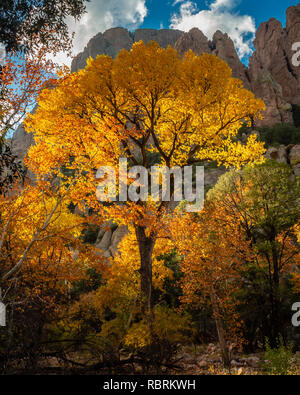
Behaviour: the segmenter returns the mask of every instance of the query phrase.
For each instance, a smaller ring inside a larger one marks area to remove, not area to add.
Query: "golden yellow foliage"
[[[226,212],[222,206],[206,202],[204,210],[199,214],[183,214],[179,212],[170,222],[171,237],[178,252],[182,258],[181,269],[184,275],[181,284],[183,295],[181,299],[184,304],[193,304],[197,307],[205,306],[209,300],[212,306],[214,318],[219,318],[227,323],[227,336],[231,338],[240,339],[240,334],[243,324],[236,311],[236,301],[233,296],[241,282],[241,270],[244,260],[250,259],[253,255],[248,242],[236,223],[227,220]]]
[[[129,312],[133,309],[140,309],[139,302],[141,298],[140,291],[140,277],[139,273],[140,263],[140,258],[138,245],[134,231],[130,228],[130,233],[123,238],[118,247],[119,251],[114,258],[110,258],[110,262],[106,270],[103,274],[105,282],[105,286],[100,287],[95,294],[95,301],[98,310],[103,312],[105,308],[109,308],[117,312]],[[158,260],[157,257],[169,251],[172,247],[171,242],[162,239],[158,239],[153,252],[153,287],[162,291],[165,279],[172,277],[172,271],[165,266],[162,260]]]
[[[260,159],[264,151],[263,144],[256,141],[255,135],[251,136],[245,145],[233,140],[242,124],[260,116],[265,104],[250,92],[243,88],[241,82],[231,77],[231,70],[226,63],[215,56],[205,54],[199,57],[190,51],[181,60],[176,50],[170,47],[164,49],[154,42],[147,44],[138,41],[130,51],[122,50],[115,60],[105,55],[98,56],[95,60],[89,59],[86,69],[70,75],[62,76],[55,89],[44,90],[39,99],[39,106],[36,112],[28,117],[26,124],[27,131],[34,132],[36,145],[30,148],[27,165],[41,178],[51,171],[59,173],[62,163],[79,172],[86,172],[85,180],[78,180],[73,194],[80,200],[80,196],[89,194],[92,203],[95,194],[90,193],[96,185],[93,170],[105,165],[117,166],[120,157],[126,157],[147,167],[149,155],[155,153],[160,156],[161,163],[169,166],[178,165],[182,166],[200,160],[214,160],[227,166],[240,166]]]
[[[31,147],[27,159],[27,165],[37,176],[38,183],[53,174],[60,177],[60,189],[63,193],[67,190],[72,202],[82,209],[91,208],[109,219],[113,218],[116,222],[134,225],[140,250],[144,257],[141,263],[141,286],[150,307],[151,281],[151,257],[147,257],[146,244],[155,244],[155,232],[161,225],[167,202],[138,201],[125,203],[120,206],[112,204],[104,205],[96,197],[97,180],[95,176],[96,170],[102,166],[113,166],[119,177],[119,157],[126,157],[131,165],[142,165],[149,169],[154,157],[156,163],[170,167],[177,165],[182,167],[201,161],[215,161],[228,167],[232,166],[239,167],[249,162],[260,161],[265,149],[253,134],[244,145],[235,138],[241,126],[259,118],[265,107],[263,102],[243,87],[242,82],[233,78],[231,70],[226,63],[213,55],[204,54],[200,57],[190,51],[181,59],[177,51],[170,47],[164,49],[154,42],[145,44],[141,41],[134,44],[130,51],[121,50],[115,60],[105,55],[98,56],[95,60],[89,59],[85,69],[70,75],[62,75],[55,88],[42,91],[36,112],[29,116],[25,124],[27,131],[34,133],[36,145]],[[62,171],[62,167],[70,172],[71,176]]]
[[[2,291],[9,299],[11,284],[18,283],[17,299],[21,309],[29,307],[33,300],[38,300],[44,304],[44,309],[56,309],[56,296],[61,295],[67,296],[72,283],[86,277],[87,268],[101,269],[101,258],[95,254],[94,250],[83,245],[79,237],[85,225],[85,219],[77,215],[71,213],[68,207],[69,200],[62,201],[57,206],[57,198],[51,195],[49,190],[46,191],[37,186],[25,185],[24,189],[18,191],[7,196],[0,195],[0,207],[1,215],[0,226],[1,242],[0,246],[1,280]],[[56,208],[53,216],[48,215]]]

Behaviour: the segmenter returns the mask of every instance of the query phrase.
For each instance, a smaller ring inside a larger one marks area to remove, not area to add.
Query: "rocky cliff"
[[[150,41],[157,41],[159,45],[165,48],[169,45],[174,46],[183,33],[183,31],[166,29],[159,30],[151,29],[139,29],[132,33],[124,28],[119,27],[115,28],[111,28],[103,33],[99,33],[90,40],[82,53],[80,53],[74,58],[71,68],[72,72],[77,71],[84,68],[89,57],[95,58],[98,54],[105,54],[115,58],[121,49],[126,49],[128,50],[132,47],[133,43],[141,40],[147,43]]]
[[[130,49],[134,42],[141,40],[147,43],[151,40],[157,41],[163,47],[170,45],[176,48],[181,55],[191,49],[200,56],[204,52],[214,54],[227,62],[233,71],[233,76],[242,80],[246,88],[251,90],[265,101],[267,108],[262,124],[273,125],[277,123],[293,122],[292,109],[293,104],[300,105],[300,67],[293,66],[292,61],[293,52],[292,47],[293,43],[300,42],[300,3],[299,5],[288,8],[286,15],[286,28],[282,26],[280,22],[273,18],[259,26],[254,43],[255,50],[250,59],[248,68],[243,65],[238,56],[233,43],[227,34],[217,31],[211,41],[197,28],[193,28],[187,33],[177,30],[169,30],[139,29],[132,33],[123,28],[113,28],[98,34],[90,40],[83,52],[76,56],[72,64],[72,72],[85,67],[86,61],[89,56],[94,57],[99,54],[106,54],[115,57],[121,48]]]

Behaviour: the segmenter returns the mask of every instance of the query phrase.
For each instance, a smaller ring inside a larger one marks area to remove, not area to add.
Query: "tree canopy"
[[[256,140],[256,136],[251,136],[245,145],[234,139],[242,124],[260,116],[264,106],[263,102],[242,86],[242,82],[233,78],[231,70],[227,64],[215,56],[204,54],[199,58],[191,50],[181,59],[177,51],[170,47],[164,49],[154,42],[147,44],[138,41],[130,51],[122,50],[114,61],[110,56],[100,55],[95,60],[89,59],[85,70],[61,78],[55,89],[43,90],[39,100],[39,108],[26,122],[27,131],[34,132],[36,144],[29,152],[28,165],[38,178],[43,179],[51,172],[62,178],[61,165],[77,173],[78,180],[70,190],[74,203],[106,212],[118,222],[135,226],[141,257],[142,288],[149,302],[151,298],[151,256],[155,242],[155,226],[162,226],[159,222],[168,202],[140,201],[104,206],[97,201],[95,171],[101,166],[113,166],[118,174],[120,157],[127,158],[131,165],[141,165],[148,169],[155,156],[156,163],[170,167],[190,165],[197,162],[214,160],[226,166],[240,166],[260,159],[264,151],[263,144]]]
[[[55,45],[61,47],[63,41],[69,38],[69,33],[65,18],[68,16],[78,18],[84,13],[85,9],[84,3],[90,0],[2,0],[0,11],[0,43],[4,44],[8,52],[15,51],[26,51],[30,49],[37,39],[43,44],[55,43]]]

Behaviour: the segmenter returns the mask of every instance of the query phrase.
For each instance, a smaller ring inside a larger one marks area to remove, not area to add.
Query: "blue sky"
[[[285,13],[287,8],[292,5],[297,5],[299,0],[223,0],[91,0],[87,5],[87,12],[80,21],[76,23],[72,20],[68,20],[70,31],[75,31],[74,54],[78,54],[95,34],[102,32],[112,27],[121,26],[133,30],[139,28],[177,28],[188,32],[193,27],[197,27],[211,39],[213,34],[218,29],[227,33],[233,40],[239,56],[245,63],[251,54],[253,49],[252,45],[256,30],[260,23],[264,22],[275,16],[285,27]]]
[[[288,7],[293,5],[297,5],[300,1],[286,0],[242,0],[236,2],[235,12],[238,12],[242,15],[249,15],[254,18],[257,26],[261,23],[266,21],[272,17],[279,19],[284,26],[285,24],[285,12]],[[174,11],[178,12],[180,3],[172,7],[174,1],[168,0],[147,0],[146,3],[148,10],[148,14],[145,18],[142,27],[149,28],[160,28],[160,24],[163,23],[164,27],[168,29],[170,22],[170,16]],[[193,2],[196,3],[199,9],[208,9],[212,1],[196,0]]]

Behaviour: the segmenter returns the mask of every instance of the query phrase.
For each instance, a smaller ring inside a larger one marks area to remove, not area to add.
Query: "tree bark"
[[[219,342],[221,350],[222,355],[223,363],[226,368],[230,368],[230,359],[228,347],[227,347],[225,338],[223,322],[221,317],[219,307],[214,289],[212,287],[210,294],[211,302],[217,330]]]
[[[279,344],[280,336],[283,336],[283,330],[280,319],[280,278],[279,267],[278,256],[277,251],[275,245],[272,249],[273,276],[273,309],[272,313],[273,338],[271,339],[272,347],[277,347]],[[275,240],[272,242],[275,243]]]
[[[141,291],[144,298],[144,312],[151,314],[152,312],[153,305],[152,294],[152,257],[153,249],[155,244],[155,240],[151,237],[146,236],[145,232],[146,228],[141,226],[136,226],[135,230],[138,243],[141,260],[140,274],[141,276]]]

